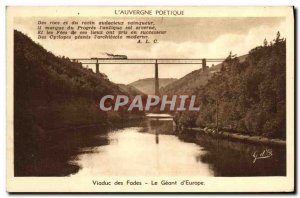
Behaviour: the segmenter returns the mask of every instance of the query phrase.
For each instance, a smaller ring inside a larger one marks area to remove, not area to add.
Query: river
[[[83,176],[278,176],[282,176],[286,174],[285,148],[281,147],[269,146],[245,143],[229,140],[219,139],[198,133],[192,133],[188,131],[179,135],[174,130],[172,119],[167,117],[155,118],[150,115],[147,119],[139,122],[134,122],[130,126],[120,127],[105,133],[96,133],[86,141],[93,141],[93,146],[82,146],[79,150],[71,159],[68,163],[72,165],[80,167],[76,173],[71,174],[72,177]],[[253,155],[264,157],[255,159]]]

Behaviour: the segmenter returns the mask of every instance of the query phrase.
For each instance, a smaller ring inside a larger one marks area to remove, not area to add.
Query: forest
[[[286,135],[286,40],[280,36],[280,32],[278,32],[276,37],[273,41],[269,42],[265,39],[262,46],[259,46],[251,50],[245,60],[241,63],[238,58],[230,56],[222,63],[220,72],[215,72],[205,85],[195,88],[191,93],[198,96],[200,105],[200,113],[187,112],[177,113],[176,120],[180,125],[191,127],[207,127],[234,132],[244,133],[250,135],[259,135],[268,137],[285,139]]]
[[[116,123],[121,123],[125,120],[132,119],[138,119],[140,115],[132,113],[129,115],[125,112],[104,112],[99,109],[99,103],[101,96],[110,94],[115,95],[121,94],[130,96],[131,94],[108,80],[106,76],[102,73],[96,74],[91,69],[85,68],[78,62],[72,62],[68,57],[59,57],[48,51],[21,32],[14,30],[14,129],[15,175],[35,175],[41,174],[37,164],[45,163],[43,156],[52,156],[57,165],[53,164],[45,167],[49,169],[43,174],[50,174],[60,168],[59,163],[65,164],[67,159],[69,151],[68,149],[72,148],[74,143],[64,140],[68,134],[64,132],[58,134],[54,132],[71,128],[96,125],[101,129],[109,127]],[[70,144],[73,145],[64,146],[59,150],[57,145],[65,145]],[[54,157],[50,153],[55,153]],[[66,170],[66,175],[70,170]]]

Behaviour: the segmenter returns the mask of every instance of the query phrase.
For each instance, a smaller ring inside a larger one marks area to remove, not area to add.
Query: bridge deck
[[[205,60],[205,62],[221,62],[225,60],[225,59],[179,59],[132,59],[122,59],[102,58],[93,58],[89,59],[83,58],[80,58],[76,59],[72,59],[70,60],[81,62],[79,63],[86,64],[133,64],[202,64],[203,62],[203,60]]]
[[[208,62],[218,63],[216,62],[222,62],[226,59],[208,59],[204,58],[196,59],[187,59],[165,58],[161,58],[157,59],[149,58],[137,58],[133,59],[121,58],[78,58],[76,59],[71,59],[72,61],[87,65],[91,64],[95,64],[96,68],[96,73],[100,73],[99,68],[100,65],[107,64],[126,64],[128,65],[133,64],[137,64],[142,65],[147,64],[154,65],[155,67],[155,95],[159,95],[159,83],[158,66],[163,64],[193,64],[202,65],[203,72],[207,67],[206,64]]]

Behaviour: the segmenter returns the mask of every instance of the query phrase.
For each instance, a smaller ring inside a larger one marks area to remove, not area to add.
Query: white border
[[[54,0],[50,0],[39,2],[32,0],[27,1],[17,0],[2,0],[0,3],[1,7],[0,24],[1,30],[5,30],[5,6],[8,5],[136,5],[138,1],[128,0],[117,0],[103,1],[103,2],[87,0],[81,1],[76,0],[68,1]],[[223,1],[219,0],[201,1],[192,1],[186,0],[182,1],[172,0],[168,0],[163,2],[159,0],[146,0],[148,1],[138,2],[138,5],[199,5],[264,5],[294,5],[299,8],[300,1],[285,0],[269,1],[267,2],[259,0],[244,1],[236,0],[231,0]],[[2,63],[2,67],[0,67],[0,78],[2,82],[0,84],[0,106],[3,111],[6,107],[6,53],[6,49],[5,45],[6,41],[5,34],[6,31],[0,31],[1,44],[1,48],[0,59]],[[6,155],[5,139],[6,129],[6,116],[4,110],[0,115],[0,128],[2,132],[1,145],[0,156],[2,157],[0,165],[2,175],[0,181],[1,191],[0,195],[7,197],[5,177],[6,173],[5,169]],[[297,26],[299,26],[299,20],[297,20]],[[296,56],[300,55],[298,50]],[[296,122],[298,122],[300,118],[298,117]],[[59,197],[64,197],[67,195],[63,195]],[[299,85],[297,91],[299,93]],[[259,196],[265,196],[264,194]],[[40,195],[36,197],[40,197]],[[299,134],[298,139],[299,141]]]

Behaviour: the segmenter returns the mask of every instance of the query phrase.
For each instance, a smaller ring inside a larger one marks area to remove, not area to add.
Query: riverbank
[[[185,130],[189,131],[190,132],[197,132],[220,138],[227,139],[235,140],[252,143],[256,143],[269,145],[282,146],[286,146],[286,141],[284,140],[272,138],[269,138],[261,136],[252,136],[238,133],[234,133],[230,132],[222,131],[217,132],[216,130],[210,129],[206,127],[207,128],[186,128]]]

